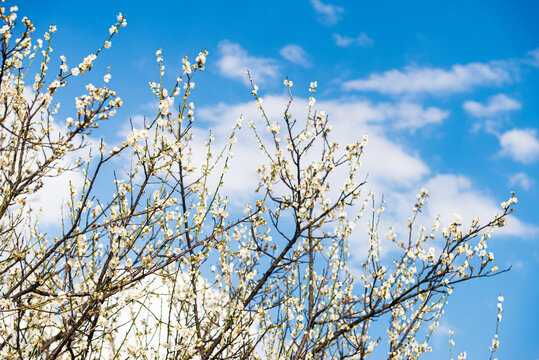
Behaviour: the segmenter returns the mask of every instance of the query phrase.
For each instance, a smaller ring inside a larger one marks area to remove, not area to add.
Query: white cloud
[[[219,49],[221,56],[217,63],[218,70],[221,75],[229,78],[242,81],[248,85],[249,81],[246,74],[246,70],[250,71],[253,78],[257,83],[263,83],[270,79],[277,77],[279,68],[277,61],[275,59],[262,57],[256,57],[249,55],[247,51],[238,44],[226,40],[219,43]]]
[[[516,186],[520,187],[525,190],[529,190],[534,183],[534,180],[524,172],[520,172],[510,176],[510,177],[508,182],[510,186]]]
[[[373,45],[374,41],[370,38],[369,38],[365,32],[362,32],[355,38],[344,36],[337,34],[333,34],[335,41],[336,45],[340,47],[355,46],[368,47]]]
[[[335,5],[328,4],[324,4],[321,0],[310,0],[310,2],[316,12],[319,16],[319,21],[326,25],[333,25],[339,22],[344,11],[342,7]]]
[[[471,63],[463,65],[458,64],[454,65],[449,69],[425,67],[406,67],[403,71],[395,69],[389,70],[383,73],[373,73],[367,78],[348,81],[343,84],[344,90],[371,91],[392,95],[403,94],[415,94],[426,93],[435,94],[454,93],[468,91],[477,86],[498,85],[512,81],[512,76],[506,62],[491,62],[489,63]]]
[[[486,104],[482,104],[478,102],[472,101],[466,101],[463,105],[463,109],[475,117],[488,117],[493,116],[502,112],[506,112],[512,110],[517,110],[521,109],[521,103],[514,99],[509,97],[504,94],[499,94],[494,96],[489,97]]]
[[[539,141],[536,135],[536,129],[514,129],[504,133],[500,137],[500,144],[502,148],[502,153],[511,157],[518,162],[529,163],[536,161],[539,157]]]
[[[306,53],[302,47],[294,44],[290,44],[283,47],[280,51],[280,55],[287,60],[291,62],[299,65],[305,67],[310,67],[311,64]]]

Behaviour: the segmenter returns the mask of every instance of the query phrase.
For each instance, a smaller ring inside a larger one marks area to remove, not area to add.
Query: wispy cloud
[[[534,180],[528,175],[524,172],[519,172],[509,177],[508,185],[512,186],[516,186],[520,187],[525,190],[529,190],[534,183]]]
[[[471,63],[463,65],[457,64],[448,69],[427,67],[407,67],[403,70],[394,69],[381,73],[373,73],[367,78],[348,81],[343,84],[344,90],[371,91],[392,95],[405,94],[418,94],[423,93],[434,94],[455,93],[468,91],[477,86],[498,85],[512,81],[513,77],[507,63],[502,61],[486,63]]]
[[[531,51],[530,50],[527,54],[527,58],[524,59],[525,62],[530,65],[535,67],[539,67],[539,48],[536,49]]]
[[[509,97],[504,94],[499,94],[494,96],[489,97],[486,104],[482,104],[478,102],[472,101],[466,101],[463,105],[463,109],[475,117],[488,117],[496,115],[500,113],[505,112],[512,110],[517,110],[521,109],[521,103],[514,99]]]
[[[344,13],[344,9],[340,6],[329,4],[325,4],[320,0],[310,0],[311,4],[318,15],[318,18],[320,22],[326,25],[333,25],[337,23],[341,20],[342,16]]]
[[[290,44],[283,47],[280,51],[280,55],[285,59],[291,62],[304,67],[310,67],[311,63],[306,52],[300,45]]]
[[[537,138],[537,129],[514,129],[503,133],[500,137],[500,144],[502,148],[502,154],[509,156],[515,160],[524,163],[531,163],[539,159],[539,141]]]
[[[354,46],[367,47],[372,46],[375,42],[370,38],[369,38],[365,32],[361,32],[358,36],[354,38],[355,37],[342,36],[338,34],[333,34],[334,39],[337,46],[342,47]]]
[[[279,68],[277,61],[275,59],[264,57],[257,57],[249,55],[247,51],[238,44],[225,40],[219,44],[220,59],[216,62],[219,72],[222,76],[242,81],[246,84],[250,84],[246,75],[246,70],[249,70],[257,83],[263,83],[270,79],[274,78],[278,76]]]

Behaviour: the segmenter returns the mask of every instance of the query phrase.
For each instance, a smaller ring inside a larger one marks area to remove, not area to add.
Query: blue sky
[[[532,1],[456,1],[441,3],[429,1],[381,2],[318,0],[255,2],[251,1],[159,2],[113,1],[74,2],[25,0],[6,3],[19,5],[19,16],[27,15],[42,34],[52,21],[58,28],[52,43],[57,57],[64,53],[73,65],[100,46],[119,11],[127,15],[128,24],[113,41],[112,48],[101,55],[89,78],[81,79],[79,86],[90,79],[100,79],[111,65],[111,85],[124,100],[124,107],[103,130],[112,139],[126,128],[129,118],[138,119],[156,107],[147,83],[158,78],[155,50],[163,48],[169,83],[179,74],[182,56],[195,57],[203,48],[209,51],[207,71],[198,76],[195,94],[200,128],[224,133],[239,115],[257,116],[244,72],[249,67],[271,116],[279,117],[286,99],[283,78],[293,80],[299,118],[310,81],[318,81],[317,108],[327,112],[337,135],[344,142],[369,134],[370,142],[363,168],[369,173],[369,186],[387,199],[386,223],[404,227],[417,192],[425,185],[433,196],[423,218],[427,225],[439,212],[448,223],[456,211],[466,220],[478,215],[487,218],[499,210],[499,203],[507,199],[511,190],[515,190],[519,201],[517,212],[506,229],[498,233],[490,243],[500,267],[513,266],[511,271],[492,279],[468,283],[455,291],[446,310],[446,317],[432,343],[438,351],[432,359],[449,358],[447,329],[454,328],[456,351],[467,351],[469,358],[486,358],[495,327],[496,299],[500,293],[505,297],[503,321],[501,325],[499,358],[539,359],[539,313],[537,309],[538,288],[536,270],[539,263],[539,216],[537,211],[539,172],[539,3]],[[230,180],[228,190],[243,199],[239,179],[250,175],[237,166],[238,178]],[[240,161],[251,161],[250,141],[246,139],[235,151]],[[351,245],[352,254],[362,252],[361,231]],[[62,99],[64,111],[69,112],[75,92]]]

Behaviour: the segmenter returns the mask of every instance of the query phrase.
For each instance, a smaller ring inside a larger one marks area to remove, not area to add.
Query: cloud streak
[[[295,64],[299,65],[303,67],[310,67],[311,63],[308,58],[308,56],[304,49],[300,45],[290,44],[283,47],[280,51],[280,55],[285,59]]]
[[[535,181],[528,175],[524,172],[520,172],[513,175],[509,178],[508,184],[511,186],[518,186],[527,191],[528,190],[534,185]]]
[[[475,117],[489,117],[497,115],[501,113],[513,110],[517,110],[521,109],[521,103],[516,100],[511,98],[504,94],[499,94],[494,96],[489,97],[486,104],[482,104],[478,102],[472,101],[466,101],[463,105],[463,109],[471,115]]]
[[[463,65],[457,64],[452,66],[448,69],[427,67],[407,67],[403,70],[392,69],[382,73],[372,73],[366,78],[347,81],[343,85],[343,89],[350,91],[371,91],[389,95],[414,94],[449,94],[469,91],[476,87],[483,86],[499,85],[511,82],[513,78],[507,63],[501,62],[480,63],[476,62]]]
[[[340,21],[344,12],[344,8],[336,5],[329,4],[325,4],[320,0],[310,0],[310,2],[318,16],[318,20],[323,24],[329,26],[334,25]]]
[[[370,38],[369,38],[365,32],[361,32],[358,36],[354,38],[352,37],[342,36],[338,34],[333,34],[334,39],[337,46],[342,47],[356,46],[365,47],[369,47],[373,45],[374,41]]]
[[[225,40],[220,42],[219,49],[221,56],[217,63],[217,68],[221,76],[240,81],[249,86],[249,81],[245,71],[249,70],[258,83],[264,83],[278,76],[279,72],[279,66],[276,60],[271,58],[251,56],[246,50],[242,48],[239,44]]]

